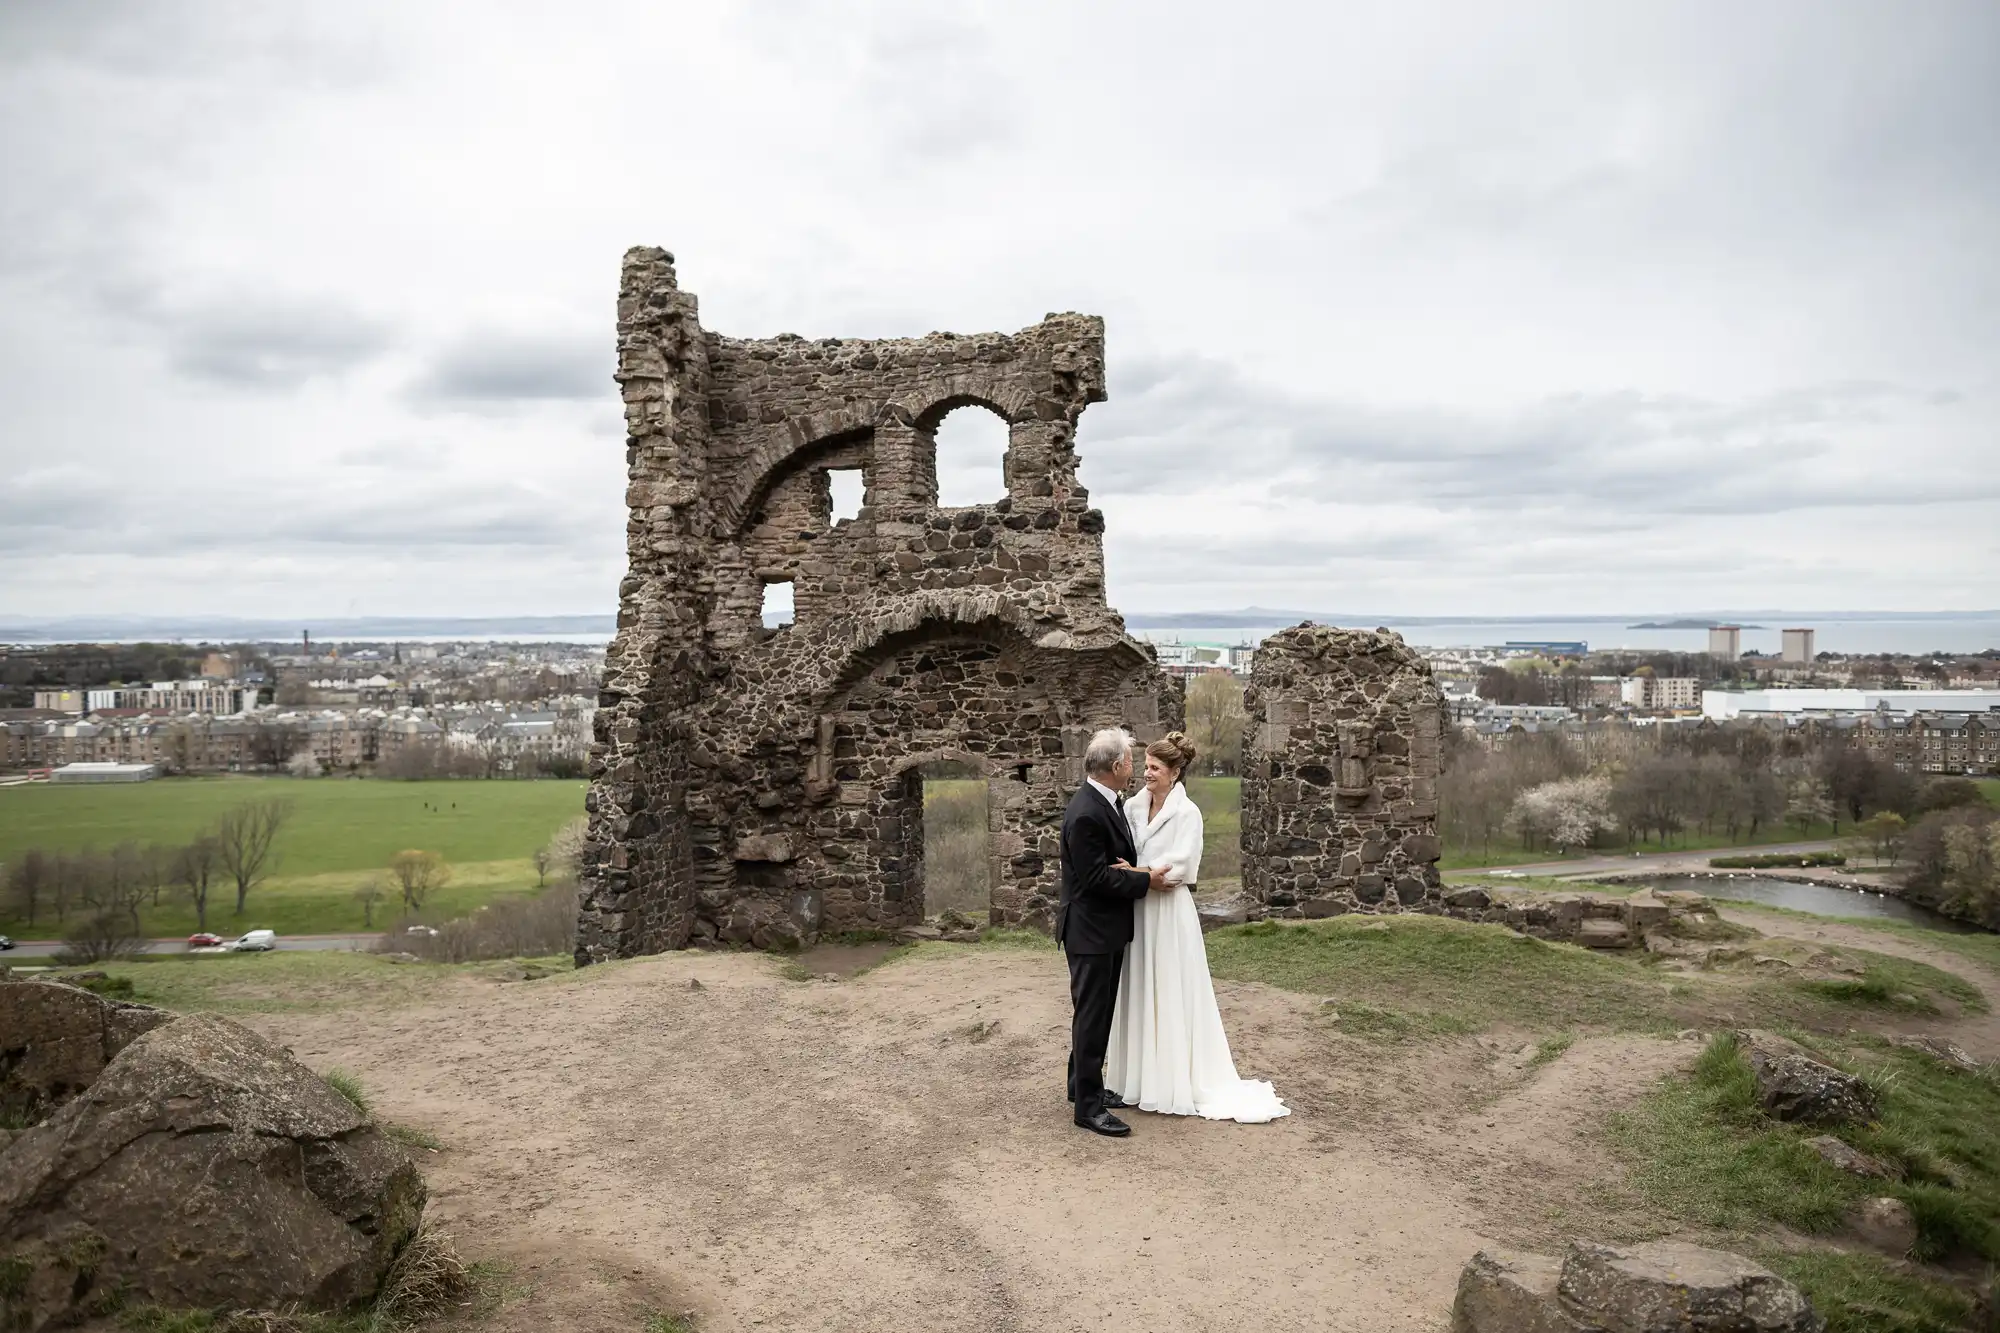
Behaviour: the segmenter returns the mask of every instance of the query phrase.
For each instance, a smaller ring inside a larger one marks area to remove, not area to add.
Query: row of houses
[[[46,716],[0,719],[0,769],[43,769],[78,763],[152,764],[167,772],[220,772],[276,768],[309,754],[322,771],[350,772],[393,761],[415,749],[491,758],[505,771],[524,758],[583,760],[590,744],[595,702],[584,696],[568,696],[529,711],[470,707],[435,710],[280,710],[267,708],[234,717],[194,713],[178,716],[97,714],[87,718]]]

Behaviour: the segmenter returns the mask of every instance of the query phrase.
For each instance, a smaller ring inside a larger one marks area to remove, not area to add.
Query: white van
[[[276,933],[269,929],[252,929],[225,947],[233,951],[265,951],[274,950],[276,946]]]

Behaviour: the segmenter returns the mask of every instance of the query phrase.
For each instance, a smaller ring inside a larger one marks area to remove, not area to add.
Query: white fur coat
[[[1202,814],[1180,783],[1174,784],[1156,818],[1150,809],[1151,793],[1143,788],[1125,802],[1124,811],[1138,850],[1134,865],[1167,867],[1169,883],[1191,887],[1197,883],[1203,843]]]

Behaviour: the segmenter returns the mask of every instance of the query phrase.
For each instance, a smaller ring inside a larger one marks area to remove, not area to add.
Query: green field
[[[279,864],[271,880],[253,893],[243,918],[233,915],[233,896],[219,891],[211,897],[209,926],[226,935],[255,925],[293,934],[363,930],[363,911],[353,894],[399,850],[416,848],[437,852],[454,866],[453,882],[433,898],[431,909],[446,914],[470,909],[501,894],[533,891],[536,880],[529,858],[562,824],[582,813],[583,781],[397,781],[245,778],[160,779],[143,784],[75,786],[38,785],[0,788],[0,864],[35,846],[49,852],[103,849],[124,841],[173,845],[187,841],[241,802],[280,796],[294,801],[295,812],[277,841]],[[193,908],[165,897],[142,917],[147,933],[171,937],[195,929]],[[40,919],[33,925],[0,914],[0,931],[27,939],[59,936],[61,924]]]

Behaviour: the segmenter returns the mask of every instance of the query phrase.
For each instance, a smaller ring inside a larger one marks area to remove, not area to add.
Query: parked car
[[[412,925],[406,928],[406,934],[436,937],[439,933],[438,928],[422,925]]]
[[[233,951],[268,951],[276,948],[276,933],[269,929],[253,929],[229,944],[227,948]]]
[[[225,941],[219,936],[209,932],[198,932],[188,937],[186,942],[189,948],[221,946]]]
[[[14,942],[8,937],[0,934],[0,951],[12,950],[15,946]]]

